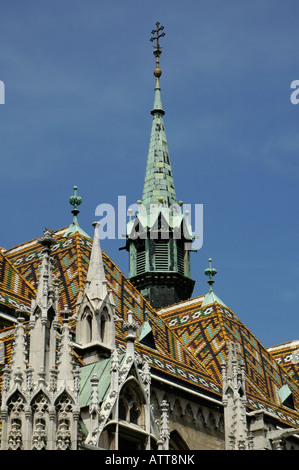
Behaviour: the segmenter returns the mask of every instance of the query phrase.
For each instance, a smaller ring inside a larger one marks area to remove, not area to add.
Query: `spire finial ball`
[[[155,77],[158,78],[162,75],[162,72],[160,68],[158,66],[154,71],[154,73],[153,71]]]

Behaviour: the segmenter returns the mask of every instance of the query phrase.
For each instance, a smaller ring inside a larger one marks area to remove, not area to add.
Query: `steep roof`
[[[228,342],[232,340],[237,343],[240,356],[245,364],[248,406],[250,410],[264,409],[291,426],[299,426],[299,413],[282,405],[278,391],[287,383],[292,393],[295,406],[299,410],[299,395],[298,386],[289,370],[281,366],[246,327],[232,311],[221,302],[214,301],[206,306],[207,295],[185,301],[157,311],[150,305],[124,275],[110,258],[103,252],[103,259],[108,288],[112,290],[118,318],[127,318],[128,309],[133,311],[134,319],[140,326],[136,344],[136,353],[148,360],[153,373],[186,385],[186,387],[213,395],[221,401],[222,391],[221,367],[223,361],[227,356]],[[60,310],[67,305],[75,313],[78,296],[83,290],[91,252],[92,240],[78,231],[66,238],[64,229],[55,232],[56,243],[52,250],[54,275],[59,279]],[[29,306],[35,292],[41,260],[40,255],[42,247],[36,239],[1,253],[1,273],[3,279],[8,279],[8,271],[19,280],[20,290],[15,292],[14,282],[0,282],[0,305],[7,305],[7,298],[16,298],[18,304]],[[13,327],[0,331],[0,339],[5,349],[3,356],[9,362],[11,354],[11,344],[13,337]],[[116,340],[121,352],[125,351],[124,334],[118,321],[116,327]],[[152,341],[144,342],[145,332],[152,334]]]
[[[4,252],[0,250],[0,304],[13,309],[18,308],[22,304],[29,309],[31,300],[35,296],[36,291],[33,285],[29,283],[14,264]]]
[[[117,315],[121,318],[126,318],[128,310],[132,310],[136,321],[142,326],[145,322],[150,323],[156,350],[141,342],[137,346],[137,353],[147,357],[152,368],[165,374],[200,387],[211,393],[216,393],[221,397],[221,389],[214,381],[206,371],[183,345],[161,318],[106,254],[102,252],[103,259],[108,288],[112,289]],[[92,240],[78,232],[65,237],[65,229],[54,232],[57,243],[52,247],[53,267],[53,274],[59,281],[59,310],[63,309],[67,305],[75,314],[78,295],[83,292],[92,246]],[[11,264],[35,290],[40,266],[40,254],[42,247],[39,243],[38,238],[29,242],[6,251],[5,255]],[[125,350],[124,335],[118,322],[116,328],[117,340],[120,350]],[[12,337],[11,328],[4,335],[7,345],[7,360],[10,359],[11,348],[10,343]],[[22,302],[26,305],[30,305],[29,299],[25,296]],[[2,285],[0,285],[0,294],[1,296]]]
[[[268,348],[268,352],[274,357],[276,361],[280,364],[293,380],[295,383],[299,384],[299,339],[285,343]]]
[[[288,421],[293,426],[299,426],[299,412],[283,406],[278,392],[287,384],[292,392],[295,408],[299,410],[299,391],[298,382],[294,381],[294,375],[289,374],[288,370],[280,366],[274,358],[230,309],[222,304],[214,302],[209,305],[204,305],[205,295],[169,307],[158,311],[159,316],[164,319],[175,334],[183,340],[185,346],[221,387],[222,381],[222,363],[226,359],[229,340],[237,343],[240,357],[244,364],[246,376],[246,391],[249,409],[264,409],[281,419]]]

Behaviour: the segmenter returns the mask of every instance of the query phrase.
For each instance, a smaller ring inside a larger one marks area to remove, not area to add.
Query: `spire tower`
[[[162,106],[160,80],[162,73],[160,66],[160,58],[162,51],[159,40],[165,36],[164,27],[157,22],[150,41],[155,43],[153,52],[156,60],[154,72],[155,82],[154,105],[152,111],[152,123],[143,190],[142,199],[139,203],[139,211],[134,221],[130,220],[127,227],[127,239],[126,248],[130,255],[130,269],[129,276],[131,281],[155,308],[160,308],[190,298],[195,284],[190,275],[190,249],[192,242],[192,234],[188,223],[181,211],[181,203],[177,203],[176,194],[168,148],[164,122],[165,111]]]
[[[154,55],[156,58],[156,67],[154,70],[154,74],[156,82],[155,87],[154,105],[151,113],[153,117],[146,169],[142,199],[142,203],[147,210],[151,205],[162,202],[169,207],[177,203],[174,183],[170,161],[168,147],[163,116],[165,113],[162,106],[160,80],[162,73],[159,59],[162,53],[162,49],[159,43],[159,38],[166,35],[162,32],[164,28],[158,21],[156,24],[157,28],[151,32],[157,35],[150,39],[157,42],[154,49]]]

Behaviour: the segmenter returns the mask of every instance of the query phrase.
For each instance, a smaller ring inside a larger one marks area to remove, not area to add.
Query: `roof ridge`
[[[299,339],[295,340],[292,340],[288,342],[286,342],[276,345],[268,347],[267,349],[269,352],[272,351],[281,349],[298,345],[299,348]]]
[[[84,284],[82,276],[82,267],[81,254],[80,243],[78,239],[81,235],[84,236],[84,235],[78,232],[76,232],[72,235],[75,235],[75,239],[76,243],[75,243],[77,255],[78,273],[79,285],[80,291],[84,292]],[[80,257],[79,255],[80,253]]]
[[[187,304],[189,302],[196,303],[197,300],[198,302],[201,298],[203,299],[205,295],[203,294],[201,295],[184,300],[171,304],[165,307],[159,308],[157,311],[158,314],[162,314],[168,310],[175,308],[179,305],[182,304],[182,306]]]
[[[21,247],[25,247],[30,245],[34,243],[37,243],[40,238],[40,236],[35,238],[34,238],[24,243],[21,243],[15,246],[8,249],[4,249],[4,252],[9,254],[15,250],[19,249]],[[66,228],[63,228],[56,230],[53,231],[54,237],[60,233],[58,232],[63,232],[68,227],[64,227]],[[1,251],[3,251],[2,249]]]

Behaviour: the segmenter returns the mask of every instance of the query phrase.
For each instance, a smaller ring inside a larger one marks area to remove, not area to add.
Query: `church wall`
[[[182,449],[199,450],[224,450],[225,446],[224,429],[224,419],[223,410],[220,405],[219,408],[212,403],[201,399],[194,399],[194,396],[187,394],[183,396],[180,390],[177,394],[174,387],[168,389],[156,387],[152,387],[151,398],[155,419],[159,420],[159,408],[162,400],[166,400],[169,404],[169,416],[170,448],[178,450]]]

